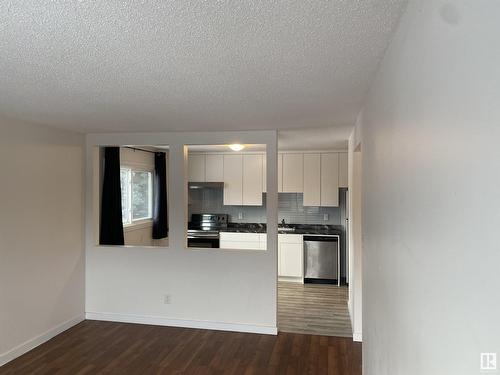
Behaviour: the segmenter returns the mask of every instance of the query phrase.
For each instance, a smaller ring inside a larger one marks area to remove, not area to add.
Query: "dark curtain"
[[[122,216],[121,193],[120,164],[120,151],[119,147],[105,147],[104,162],[104,171],[102,193],[101,211],[100,232],[100,245],[124,245],[124,237]]]
[[[167,204],[167,197],[166,154],[162,152],[157,152],[155,155],[154,187],[153,216],[153,239],[161,239],[168,236],[168,227]]]

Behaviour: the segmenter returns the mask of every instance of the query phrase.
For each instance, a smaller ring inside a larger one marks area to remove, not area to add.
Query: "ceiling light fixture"
[[[240,151],[244,149],[245,147],[244,145],[240,144],[230,144],[229,147],[231,150],[236,151]]]

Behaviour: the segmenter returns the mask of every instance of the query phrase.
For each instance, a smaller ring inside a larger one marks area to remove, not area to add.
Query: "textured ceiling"
[[[0,4],[0,115],[40,123],[84,131],[217,130],[262,129],[284,129],[352,124],[358,112],[406,1],[402,0],[320,0],[272,1],[264,0],[220,1],[178,0],[134,1],[2,0]]]

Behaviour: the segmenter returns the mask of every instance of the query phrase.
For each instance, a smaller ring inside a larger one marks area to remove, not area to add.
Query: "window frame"
[[[153,221],[153,210],[154,190],[153,173],[153,169],[149,167],[130,164],[122,164],[120,167],[120,175],[123,170],[128,170],[128,197],[127,201],[129,205],[128,210],[129,217],[127,222],[123,221],[123,214],[122,216],[122,220],[124,228],[128,228],[146,223],[149,223]],[[132,188],[132,172],[146,172],[149,174],[148,205],[148,210],[150,215],[146,217],[134,219],[133,216]],[[123,212],[123,206],[122,208],[122,214]]]

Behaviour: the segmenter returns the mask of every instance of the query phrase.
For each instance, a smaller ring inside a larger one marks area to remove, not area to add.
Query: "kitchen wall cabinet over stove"
[[[224,205],[235,205],[258,206],[262,206],[263,164],[263,160],[264,156],[260,154],[229,154],[224,156]]]

